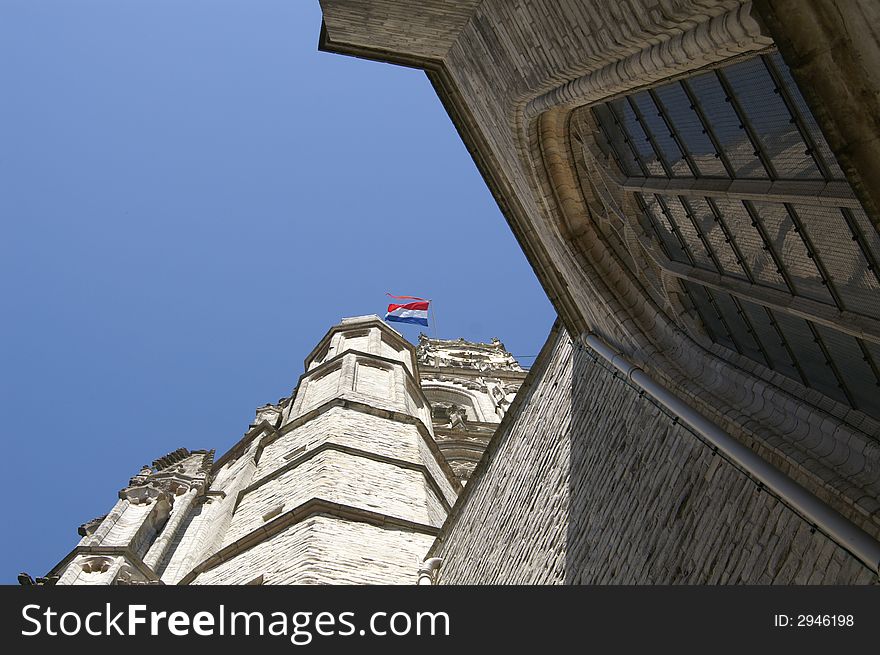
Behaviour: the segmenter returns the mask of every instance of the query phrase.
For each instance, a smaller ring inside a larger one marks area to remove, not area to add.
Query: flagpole
[[[432,300],[429,306],[432,317],[432,326],[434,334],[434,338],[437,339],[437,326],[436,313],[434,307],[434,303]]]

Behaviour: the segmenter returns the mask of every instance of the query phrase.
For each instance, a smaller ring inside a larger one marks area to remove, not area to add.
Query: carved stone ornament
[[[165,500],[169,502],[169,504],[173,504],[173,496],[167,491],[152,485],[144,485],[140,486],[128,487],[120,492],[120,497],[124,498],[134,505],[148,505],[156,501]]]
[[[482,371],[501,370],[516,371],[520,372],[523,370],[515,359],[505,348],[502,342],[494,337],[490,343],[469,342],[462,339],[452,340],[432,339],[421,333],[416,353],[419,363],[426,366],[473,369]]]
[[[113,562],[112,558],[105,556],[93,556],[83,560],[81,564],[82,571],[85,573],[104,573],[109,570]]]
[[[132,583],[133,579],[133,572],[130,566],[125,563],[120,569],[113,584],[120,585],[128,585]]]
[[[81,525],[78,529],[78,534],[83,537],[89,536],[94,533],[106,517],[106,514],[95,518]]]
[[[129,479],[129,486],[135,486],[144,484],[149,478],[153,474],[153,470],[149,465],[144,465],[141,469],[138,474]]]
[[[280,407],[272,404],[267,404],[258,408],[257,408],[252,426],[256,426],[264,421],[268,422],[268,423],[276,428],[283,412]]]

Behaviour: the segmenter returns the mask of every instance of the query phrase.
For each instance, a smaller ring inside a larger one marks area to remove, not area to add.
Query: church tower
[[[110,513],[81,527],[82,542],[43,581],[67,584],[286,584],[319,583],[416,584],[419,566],[526,374],[497,339],[487,344],[421,337],[418,349],[376,316],[346,318],[330,329],[305,360],[305,371],[291,397],[258,409],[251,428],[231,450],[215,461],[212,452],[180,449],[143,468],[123,491]]]
[[[465,483],[476,466],[527,374],[497,338],[488,343],[474,343],[462,339],[454,340],[432,339],[421,334],[417,351],[421,374],[421,386],[431,405],[435,439],[442,453],[460,479]]]
[[[457,496],[458,483],[433,441],[430,407],[420,388],[414,347],[375,316],[345,319],[327,333],[305,360],[305,369],[293,397],[281,404],[277,428],[268,431],[242,455],[253,463],[246,474],[248,481],[235,492],[231,518],[220,548],[184,575],[180,582],[198,584],[241,584],[256,581],[282,583],[414,583],[418,563],[427,551]],[[216,474],[237,466],[231,457]]]

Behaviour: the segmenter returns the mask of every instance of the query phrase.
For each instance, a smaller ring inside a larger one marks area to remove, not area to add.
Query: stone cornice
[[[402,529],[429,535],[438,535],[439,529],[434,527],[347,505],[335,503],[319,498],[313,498],[293,509],[282,514],[221,549],[198,565],[183,577],[177,584],[188,585],[201,573],[217,566],[254,547],[290,526],[316,515],[327,515],[346,520],[367,523],[375,526]]]
[[[344,398],[334,398],[300,415],[277,429],[265,420],[250,429],[237,443],[213,463],[212,473],[215,473],[228,462],[242,455],[254,439],[262,438],[254,458],[258,462],[264,448],[275,440],[334,407],[342,407],[409,424],[416,426],[423,440],[432,452],[438,464],[454,490],[458,491],[461,485],[445,458],[436,446],[430,431],[421,420],[408,414],[392,410],[376,408],[363,403]],[[291,399],[295,398],[298,389],[305,377],[320,371],[350,353],[363,357],[374,358],[389,364],[400,366],[425,405],[430,406],[429,402],[422,391],[418,381],[402,362],[356,350],[347,350],[310,371],[302,374]]]
[[[454,377],[479,378],[495,378],[505,380],[524,380],[529,371],[516,371],[500,369],[488,369],[484,371],[471,368],[447,367],[443,366],[439,367],[424,365],[420,365],[421,378],[423,382],[432,380],[432,376],[443,375]]]
[[[391,410],[377,408],[367,404],[349,399],[336,397],[301,415],[270,435],[259,446],[257,460],[265,447],[279,437],[297,428],[316,417],[335,407],[340,407],[415,426],[423,441],[431,451],[437,463],[456,493],[460,490],[461,485],[445,458],[440,451],[429,430],[421,420],[411,415]]]
[[[353,56],[358,58],[371,60],[383,63],[391,63],[406,67],[422,69],[432,65],[437,65],[442,59],[427,58],[418,55],[406,54],[364,45],[356,45],[332,41],[327,30],[325,20],[322,18],[317,50],[324,52]]]
[[[478,453],[477,458],[481,457],[485,447],[489,442],[490,437],[479,441],[459,438],[455,439],[451,438],[442,442],[442,446],[444,450],[461,451],[466,451],[469,453]]]
[[[231,460],[236,459],[242,455],[250,443],[264,433],[273,434],[277,432],[276,428],[264,420],[259,423],[248,430],[239,441],[218,459],[213,462],[212,470],[212,474],[216,473],[220,469]]]
[[[486,371],[499,371],[503,370],[522,371],[522,367],[516,359],[496,337],[489,343],[467,341],[463,338],[455,339],[432,339],[421,333],[416,350],[420,366],[445,366],[454,368],[471,369]],[[448,361],[443,364],[437,364],[438,359]]]
[[[233,510],[234,513],[245,495],[289,471],[294,469],[322,452],[330,450],[345,453],[357,457],[369,459],[420,472],[424,475],[428,484],[435,493],[447,512],[451,507],[440,487],[425,465],[418,463],[391,457],[330,441],[325,441],[314,448],[293,459],[266,475],[253,482],[238,493]]]
[[[468,420],[465,424],[467,429],[463,430],[459,428],[451,428],[440,425],[434,425],[435,436],[448,435],[458,435],[479,436],[483,434],[493,435],[499,424],[498,422],[475,421]]]
[[[503,343],[499,340],[487,342],[477,342],[465,340],[464,338],[454,339],[433,338],[423,334],[419,334],[420,344],[425,344],[438,347],[468,347],[469,349],[490,351],[491,352],[501,351],[506,354],[510,354],[504,347]]]
[[[359,320],[345,319],[350,322],[344,321],[331,327],[318,343],[307,356],[304,361],[305,374],[311,373],[309,366],[314,357],[324,348],[328,345],[333,335],[339,332],[376,327],[391,336],[409,351],[413,364],[416,368],[415,373],[419,372],[415,346],[408,341],[405,337],[388,325],[377,316],[369,316],[367,317],[358,317]],[[387,359],[380,356],[367,353],[362,353],[382,359]],[[356,351],[346,349],[339,354]],[[390,360],[402,364],[399,360]],[[318,370],[319,366],[312,370]],[[333,359],[340,356],[336,355]]]

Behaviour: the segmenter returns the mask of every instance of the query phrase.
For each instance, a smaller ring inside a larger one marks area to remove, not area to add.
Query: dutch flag
[[[385,294],[390,297],[399,300],[406,300],[413,301],[400,304],[389,304],[385,320],[389,322],[397,322],[417,324],[425,326],[428,326],[428,310],[430,301],[422,298],[407,296],[394,296],[390,294]]]

